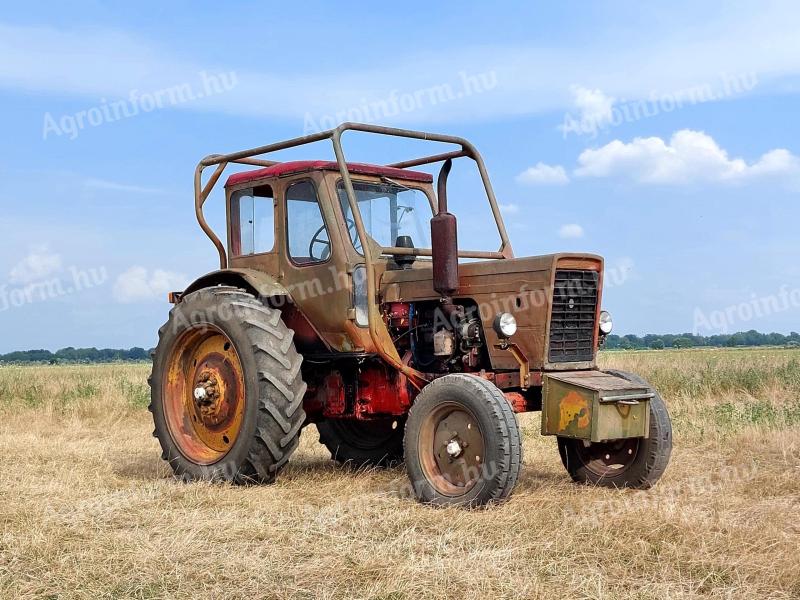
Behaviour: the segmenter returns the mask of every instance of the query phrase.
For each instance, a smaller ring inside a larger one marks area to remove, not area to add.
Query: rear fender
[[[227,285],[244,288],[262,300],[271,299],[273,303],[279,303],[278,306],[292,301],[289,291],[271,276],[258,270],[242,268],[233,268],[214,271],[199,278],[192,283],[184,290],[183,296],[200,289],[222,285]]]

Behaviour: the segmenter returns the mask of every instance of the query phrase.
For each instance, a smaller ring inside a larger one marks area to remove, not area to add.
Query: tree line
[[[11,363],[47,363],[51,364],[66,363],[99,363],[125,361],[149,361],[151,351],[138,347],[127,349],[114,349],[81,348],[67,347],[54,352],[42,349],[12,352],[0,355],[0,362]]]
[[[697,335],[689,333],[677,334],[650,334],[639,336],[630,334],[622,336],[612,334],[608,336],[604,348],[609,349],[653,349],[676,348],[707,347],[770,346],[800,346],[800,333],[792,332],[788,335],[776,333],[761,333],[754,330],[729,334],[720,334],[708,336]]]
[[[752,330],[745,332],[705,336],[688,333],[678,334],[649,334],[642,336],[631,334],[621,336],[613,334],[607,337],[604,348],[609,350],[630,349],[654,349],[704,347],[774,346],[800,347],[800,333],[792,332],[788,335],[773,333],[766,334]],[[67,347],[54,352],[42,349],[12,352],[0,355],[0,363],[43,363],[47,364],[70,363],[100,363],[124,361],[149,361],[152,349],[148,350],[138,347],[127,349],[115,349],[79,348]]]

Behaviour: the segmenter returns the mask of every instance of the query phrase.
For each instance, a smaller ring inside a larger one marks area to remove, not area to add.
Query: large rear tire
[[[331,453],[332,458],[341,464],[346,464],[356,467],[368,466],[391,467],[403,462],[403,419],[385,419],[373,421],[360,421],[352,419],[328,419],[317,424],[320,436],[320,442],[326,446]]]
[[[435,380],[424,387],[411,408],[406,426],[404,442],[407,472],[415,494],[420,501],[439,505],[480,506],[506,499],[511,493],[518,479],[521,468],[522,454],[520,431],[512,408],[502,392],[490,382],[477,376],[465,374],[450,374]]]
[[[649,438],[633,438],[597,443],[592,443],[574,439],[558,437],[558,445],[562,463],[575,482],[606,487],[644,489],[652,487],[662,476],[669,462],[672,448],[672,431],[670,419],[665,404],[658,393],[649,401],[650,419]],[[622,371],[609,370],[607,372],[642,386],[653,389],[643,378],[635,374]]]
[[[162,447],[162,458],[170,463],[175,475],[185,480],[209,480],[239,483],[267,483],[273,481],[298,445],[300,430],[306,420],[302,405],[306,387],[299,373],[302,359],[293,345],[293,332],[282,322],[280,311],[264,305],[246,291],[229,287],[200,289],[188,295],[170,311],[169,320],[160,330],[150,379],[154,433]]]

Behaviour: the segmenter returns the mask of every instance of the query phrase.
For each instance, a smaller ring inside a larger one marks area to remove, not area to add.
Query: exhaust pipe
[[[452,160],[448,158],[440,171],[437,182],[438,211],[431,221],[433,288],[442,298],[443,304],[451,305],[450,297],[458,290],[458,260],[457,223],[455,215],[447,212],[447,179],[452,166]]]

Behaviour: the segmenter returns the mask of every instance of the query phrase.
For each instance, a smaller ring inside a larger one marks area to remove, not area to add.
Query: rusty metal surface
[[[462,495],[471,489],[478,480],[484,460],[484,439],[476,417],[461,405],[453,402],[444,402],[431,412],[421,424],[418,442],[418,453],[427,481],[441,494],[453,497]]]
[[[548,373],[545,377],[542,407],[542,434],[574,438],[596,442],[613,439],[621,439],[647,436],[649,427],[649,407],[650,389],[617,376],[596,371],[568,373]],[[625,398],[623,402],[605,402],[603,397]]]
[[[584,371],[549,374],[548,376],[553,379],[577,385],[601,392],[605,392],[638,391],[647,389],[642,386],[631,383],[629,380],[605,372],[591,370],[593,371]]]
[[[432,248],[432,284],[435,291],[446,301],[458,289],[458,257],[457,224],[456,217],[447,211],[447,178],[452,166],[452,159],[447,159],[440,171],[437,184],[438,212],[430,221]]]
[[[460,264],[458,289],[453,295],[454,299],[473,299],[480,308],[492,368],[498,370],[516,370],[520,365],[509,351],[498,347],[500,340],[490,325],[499,312],[511,312],[517,320],[518,330],[513,339],[527,359],[532,370],[564,369],[564,365],[552,365],[547,362],[548,323],[551,307],[554,272],[564,264],[580,265],[584,268],[602,269],[602,257],[590,254],[556,254],[544,256],[519,258],[500,261],[475,262]],[[380,281],[380,291],[391,295],[393,301],[408,301],[435,300],[439,297],[433,288],[431,264],[416,264],[412,270],[385,271]],[[570,363],[565,368],[594,368],[594,361],[580,364]]]
[[[234,268],[214,271],[202,276],[187,286],[183,293],[184,295],[200,289],[221,283],[230,282],[231,285],[244,282],[260,296],[264,298],[282,296],[289,297],[289,292],[285,286],[281,285],[267,269],[253,268]],[[256,266],[263,267],[267,265],[257,263]]]
[[[164,416],[172,437],[186,458],[200,465],[212,464],[225,456],[236,440],[241,427],[245,405],[245,389],[241,364],[237,352],[225,334],[218,330],[205,325],[188,331],[177,341],[169,361],[169,368],[165,375]]]

